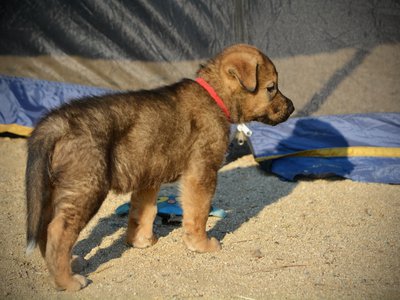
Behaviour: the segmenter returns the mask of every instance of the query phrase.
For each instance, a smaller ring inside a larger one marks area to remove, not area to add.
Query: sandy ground
[[[82,272],[93,282],[79,293],[56,292],[52,287],[43,261],[38,252],[29,257],[25,257],[25,218],[24,175],[26,152],[26,139],[0,139],[0,298],[13,299],[188,299],[200,298],[216,299],[400,299],[400,186],[351,182],[347,180],[323,180],[284,182],[259,170],[251,156],[244,156],[221,169],[214,205],[229,211],[225,219],[210,218],[208,225],[210,235],[218,237],[224,246],[221,252],[209,254],[195,254],[186,249],[181,239],[183,229],[178,225],[163,225],[158,222],[155,229],[160,239],[153,247],[143,250],[129,248],[123,243],[128,218],[115,216],[114,210],[129,199],[129,195],[118,196],[111,194],[98,213],[81,235],[74,252],[86,258],[88,265]],[[284,58],[274,60],[280,73],[280,86],[283,92],[294,101],[297,115],[381,112],[400,111],[400,44],[378,45],[367,52],[355,49],[344,49],[333,52]],[[161,67],[146,64],[144,73],[135,74],[136,62],[76,61],[63,62],[58,60],[68,58],[42,58],[26,61],[17,57],[1,57],[0,71],[5,74],[88,84],[119,89],[142,87],[150,87],[194,73],[195,63],[182,63],[164,66],[168,73],[152,70]],[[176,192],[176,186],[170,184],[162,189],[161,194],[166,195]],[[88,74],[84,70],[95,68],[95,72]],[[171,66],[183,72],[171,72]],[[52,72],[46,72],[48,66],[53,67]]]
[[[77,293],[57,292],[52,287],[43,261],[37,250],[32,256],[25,256],[25,219],[24,174],[26,151],[26,139],[0,138],[0,235],[0,299],[46,299],[50,298],[65,299],[187,299],[199,298],[214,299],[317,299],[395,299],[400,297],[400,186],[392,185],[358,183],[347,180],[323,180],[284,182],[259,170],[250,156],[245,156],[227,165],[221,170],[214,205],[229,211],[226,219],[210,218],[208,225],[210,235],[218,237],[224,246],[221,252],[207,254],[198,254],[188,251],[181,240],[182,228],[178,225],[163,225],[158,222],[155,229],[160,238],[157,244],[145,250],[130,248],[123,243],[128,218],[115,216],[114,209],[129,199],[128,195],[117,196],[111,193],[100,211],[82,233],[74,252],[86,258],[88,265],[81,273],[86,274],[92,282],[88,287]],[[177,191],[174,185],[164,186],[161,193],[167,195]]]

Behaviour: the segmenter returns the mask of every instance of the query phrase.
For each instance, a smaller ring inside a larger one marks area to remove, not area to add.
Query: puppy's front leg
[[[182,177],[181,186],[181,196],[184,215],[183,216],[184,235],[183,239],[189,250],[200,252],[213,252],[221,249],[220,243],[214,238],[208,239],[206,231],[206,225],[211,205],[211,201],[215,191],[216,184],[217,172],[212,171],[208,174],[206,179],[197,172],[186,174]]]
[[[150,188],[136,192],[133,192],[131,198],[131,206],[129,214],[128,229],[126,239],[127,244],[131,245],[137,248],[145,248],[151,246],[158,241],[153,232],[153,224],[157,211],[156,201],[159,187],[154,188]]]

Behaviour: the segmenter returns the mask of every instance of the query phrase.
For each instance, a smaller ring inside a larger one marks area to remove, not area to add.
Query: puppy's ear
[[[254,92],[257,88],[257,84],[258,82],[257,78],[258,64],[256,59],[254,56],[246,55],[232,55],[228,57],[225,63],[225,72],[236,79],[240,84],[244,88],[250,92]]]

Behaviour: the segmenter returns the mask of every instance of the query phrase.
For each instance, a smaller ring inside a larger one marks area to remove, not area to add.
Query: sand
[[[31,256],[25,256],[25,219],[24,174],[26,154],[26,139],[0,138],[0,238],[0,298],[13,299],[189,299],[199,298],[216,299],[395,299],[400,297],[400,186],[353,182],[349,180],[305,180],[297,182],[285,182],[260,170],[250,154],[228,164],[220,171],[218,187],[213,204],[228,211],[226,219],[210,218],[208,224],[209,234],[220,239],[224,248],[219,252],[206,254],[196,254],[186,249],[181,238],[183,231],[179,224],[163,224],[158,220],[155,229],[160,241],[152,247],[142,250],[125,246],[124,237],[128,217],[120,217],[114,214],[115,207],[129,200],[129,195],[110,194],[99,212],[83,231],[73,253],[83,256],[89,263],[81,273],[87,275],[92,284],[77,293],[58,292],[53,288],[44,263],[38,250]],[[167,195],[176,192],[176,185],[167,185],[162,188],[161,194]]]
[[[348,180],[306,180],[295,182],[285,182],[272,175],[261,171],[250,155],[234,160],[221,170],[214,205],[227,211],[226,219],[210,218],[208,224],[209,234],[221,240],[223,247],[219,253],[197,254],[187,250],[182,241],[182,228],[178,225],[163,225],[158,220],[155,230],[160,238],[157,244],[150,248],[142,250],[127,247],[123,241],[128,218],[114,215],[115,208],[129,200],[129,195],[110,194],[99,212],[82,233],[73,252],[88,260],[88,266],[82,271],[93,283],[78,293],[56,292],[52,286],[43,260],[37,251],[29,257],[25,256],[25,217],[24,174],[26,154],[26,139],[0,138],[0,294],[0,299],[196,299],[400,299],[400,186],[355,182]],[[280,89],[295,102],[297,116],[351,113],[400,112],[400,44],[382,44],[365,51],[347,48],[331,52],[274,59],[280,75]],[[29,58],[0,57],[0,71],[4,74],[70,82],[119,89],[148,88],[175,80],[183,76],[193,76],[197,61],[162,65],[122,61],[94,61],[62,56]],[[166,195],[177,192],[175,184],[163,187],[161,194]]]

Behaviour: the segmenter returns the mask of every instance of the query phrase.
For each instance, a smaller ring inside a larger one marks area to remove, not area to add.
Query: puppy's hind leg
[[[157,211],[156,201],[159,190],[159,187],[151,187],[132,194],[131,199],[131,206],[129,214],[128,228],[126,240],[127,244],[137,248],[145,248],[151,246],[158,241],[153,232],[153,224]]]
[[[51,204],[47,204],[43,209],[42,218],[42,222],[40,231],[38,239],[38,243],[41,254],[43,258],[46,258],[46,250],[47,240],[48,228],[49,224],[52,220],[53,216],[53,209]],[[71,263],[72,271],[75,272],[79,272],[83,270],[87,265],[87,261],[81,257],[76,255],[74,255],[71,259]]]
[[[53,219],[48,226],[46,252],[45,258],[50,273],[53,277],[57,289],[61,290],[76,291],[87,286],[88,282],[85,277],[77,274],[73,274],[71,267],[71,252],[80,232],[91,218],[97,211],[105,197],[107,193],[96,193],[94,190],[90,196],[83,194],[75,194],[74,201],[68,201],[68,197],[63,199],[57,198],[57,194],[62,195],[63,191],[57,191],[54,199],[57,204],[55,208],[55,214]]]

